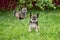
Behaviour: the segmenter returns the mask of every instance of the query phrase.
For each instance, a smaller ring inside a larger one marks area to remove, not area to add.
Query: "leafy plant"
[[[37,5],[40,9],[44,10],[46,7],[56,9],[55,5],[51,2],[53,2],[53,0],[19,0],[19,4],[23,5],[21,6],[25,5],[29,8],[36,7]],[[34,2],[36,3],[33,3]],[[35,5],[35,6],[34,7],[34,5]]]
[[[40,7],[43,11],[45,8],[46,7],[52,8],[56,9],[55,5],[51,2],[54,0],[38,0],[36,4],[36,6]]]

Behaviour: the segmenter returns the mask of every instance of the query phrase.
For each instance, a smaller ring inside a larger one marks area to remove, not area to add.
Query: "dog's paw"
[[[34,31],[38,32],[38,28],[37,30]]]
[[[31,32],[31,30],[27,30],[30,32]]]

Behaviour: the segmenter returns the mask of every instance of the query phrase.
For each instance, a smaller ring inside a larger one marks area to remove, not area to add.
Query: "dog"
[[[16,18],[19,19],[24,19],[26,17],[27,9],[26,7],[23,7],[22,10],[20,10],[16,12],[16,10],[13,12]]]
[[[35,31],[38,31],[38,19],[39,13],[36,15],[32,15],[30,12],[30,20],[28,32],[29,30],[31,32],[32,29],[35,29]]]

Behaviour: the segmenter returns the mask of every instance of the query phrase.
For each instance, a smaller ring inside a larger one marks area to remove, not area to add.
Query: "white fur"
[[[39,20],[33,20],[31,19],[32,22],[37,22]]]

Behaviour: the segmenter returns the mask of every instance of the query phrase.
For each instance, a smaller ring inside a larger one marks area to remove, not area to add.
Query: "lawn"
[[[0,40],[60,40],[60,10],[56,10],[46,11],[35,11],[35,10],[31,12],[35,13],[39,13],[37,12],[41,13],[39,15],[38,21],[39,25],[39,31],[38,32],[32,31],[33,32],[28,32],[29,22],[30,17],[29,16],[29,12],[27,13],[27,17],[25,19],[21,20],[17,20],[14,16],[12,12],[8,12],[6,11],[0,12]]]

